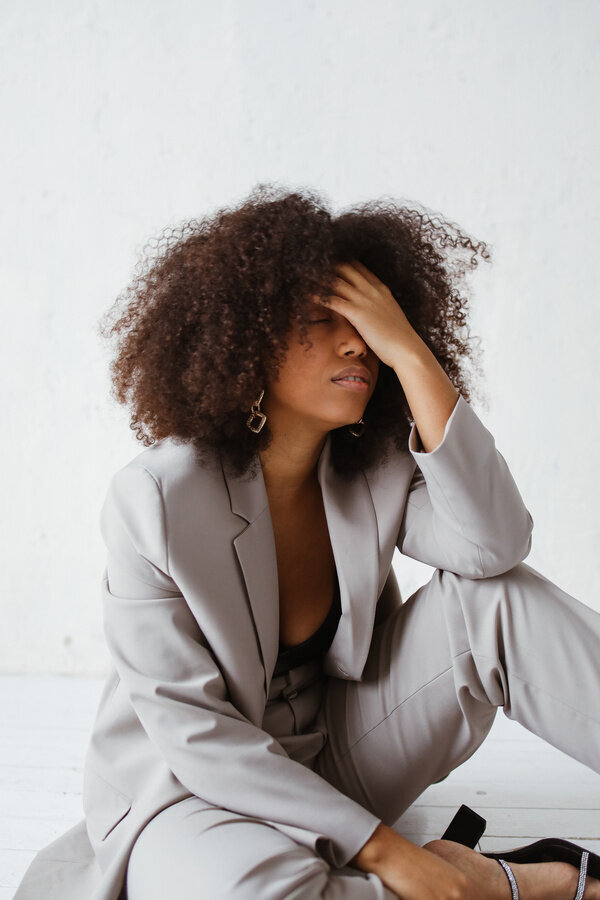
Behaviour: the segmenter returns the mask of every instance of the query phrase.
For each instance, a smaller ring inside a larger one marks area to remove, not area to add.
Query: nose
[[[360,358],[366,357],[368,353],[368,346],[356,328],[344,317],[340,316],[339,333],[337,351],[340,356],[356,356]]]

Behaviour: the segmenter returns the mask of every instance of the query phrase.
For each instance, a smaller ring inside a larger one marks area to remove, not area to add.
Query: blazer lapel
[[[335,471],[331,463],[331,442],[328,436],[318,464],[318,478],[321,488],[329,532],[339,580],[342,615],[332,644],[324,659],[324,673],[359,681],[369,651],[378,596],[379,564],[377,520],[369,486],[363,473],[358,473],[351,482],[344,481]]]
[[[336,474],[331,465],[331,440],[328,435],[318,462],[317,472],[339,581],[342,613],[336,634],[324,662],[325,671],[338,677],[359,679],[368,653],[374,622],[378,583],[378,537],[376,516],[366,477],[361,473],[351,482],[346,482]],[[279,593],[276,550],[270,510],[261,466],[258,460],[256,478],[236,477],[224,470],[232,511],[248,523],[233,541],[243,574],[261,651],[266,677],[265,688],[268,692],[279,649]]]
[[[265,691],[267,692],[278,653],[279,639],[279,593],[276,550],[272,523],[262,469],[257,458],[257,474],[255,478],[234,476],[222,467],[229,494],[232,512],[245,520],[246,525],[233,541],[245,582],[265,670]]]

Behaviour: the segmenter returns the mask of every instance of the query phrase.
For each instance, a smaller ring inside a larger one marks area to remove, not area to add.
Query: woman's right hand
[[[391,828],[381,823],[361,850],[348,864],[363,871],[376,873],[386,887],[397,894],[401,900],[493,900],[502,895],[494,891],[488,892],[486,884],[472,878],[440,856],[405,839]]]

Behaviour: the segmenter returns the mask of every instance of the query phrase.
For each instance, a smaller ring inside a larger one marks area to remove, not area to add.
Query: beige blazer
[[[291,736],[279,742],[261,727],[279,641],[278,583],[274,537],[262,470],[255,479],[230,477],[219,464],[197,465],[191,446],[166,439],[141,452],[112,477],[101,513],[101,528],[109,556],[101,584],[106,639],[113,663],[102,694],[85,761],[83,796],[84,819],[35,856],[14,900],[118,900],[130,851],[143,826],[160,810],[193,794],[213,805],[262,818],[321,854],[332,866],[343,866],[354,855],[358,838],[381,821],[303,764],[303,759],[326,739],[322,733]],[[475,580],[506,571],[528,556],[533,521],[493,437],[461,394],[446,426],[442,442],[430,453],[419,452],[417,428],[412,424],[407,450],[394,452],[386,464],[344,483],[331,466],[329,437],[319,459],[318,474],[340,586],[342,614],[334,640],[324,658],[325,675],[360,681],[375,623],[383,620],[401,600],[391,564],[394,551]]]

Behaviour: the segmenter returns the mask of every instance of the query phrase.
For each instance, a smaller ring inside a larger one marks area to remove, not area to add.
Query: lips
[[[347,378],[349,383],[355,382],[356,377],[362,381],[357,383],[363,382],[370,386],[371,381],[371,376],[369,370],[361,366],[351,366],[343,369],[330,379],[333,381],[340,381]]]

